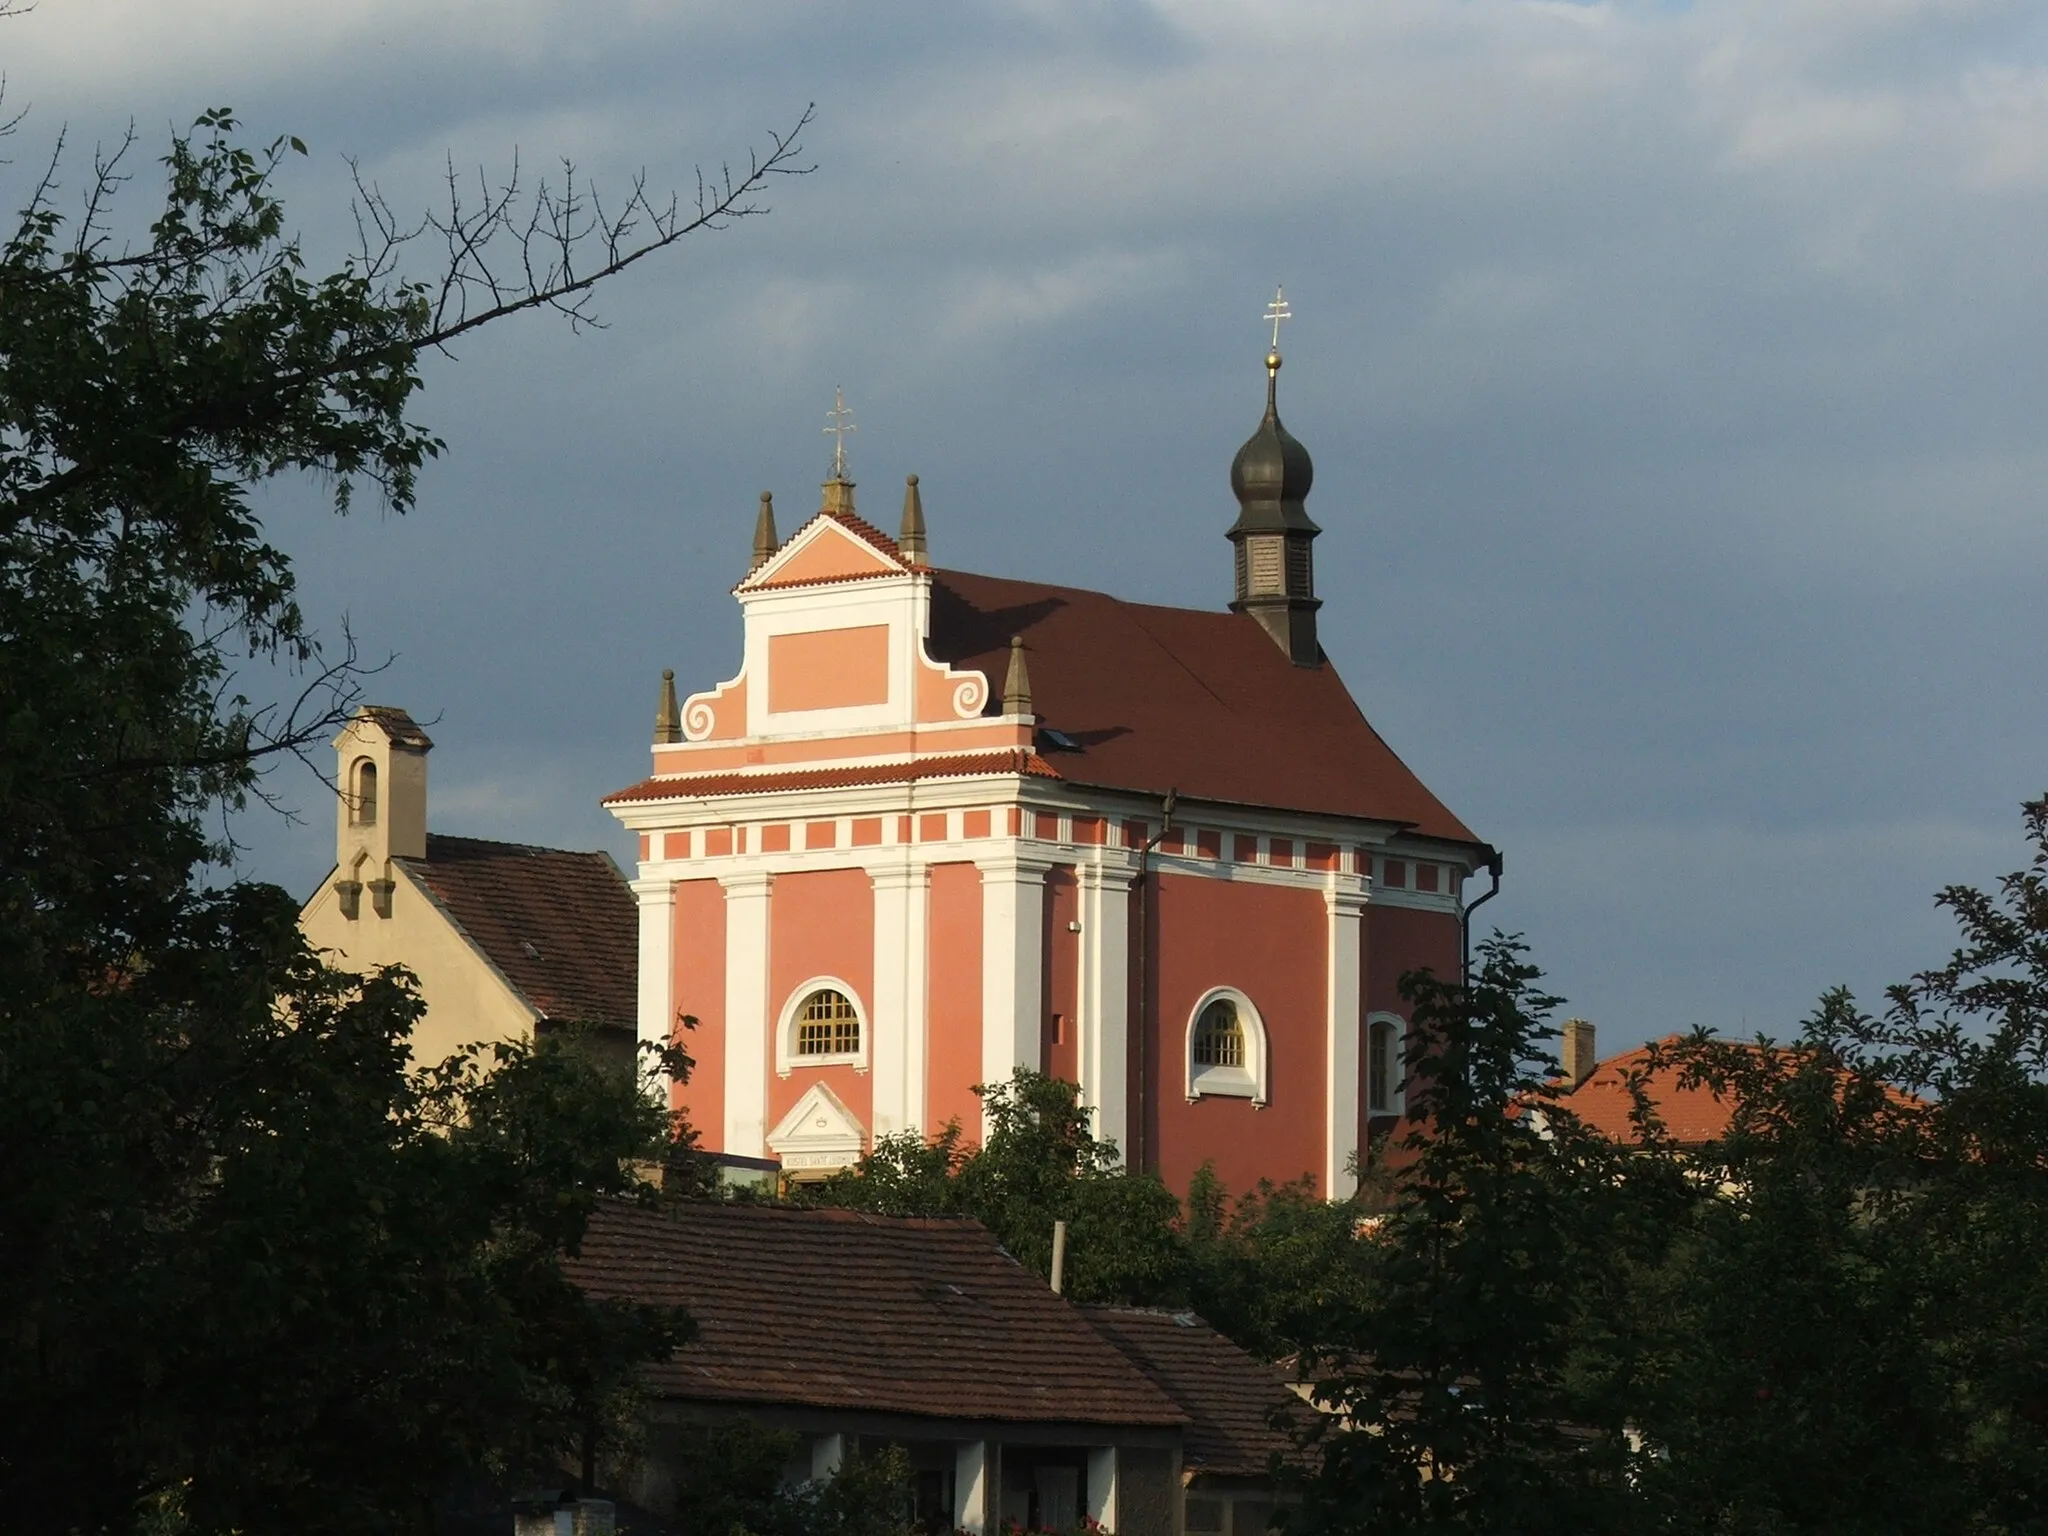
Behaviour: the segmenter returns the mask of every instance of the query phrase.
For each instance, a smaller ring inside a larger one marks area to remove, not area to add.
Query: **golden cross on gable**
[[[844,402],[843,388],[835,387],[835,407],[828,413],[828,424],[822,431],[835,437],[831,479],[842,482],[846,477],[845,434],[858,430],[851,420],[851,412]]]
[[[1277,352],[1281,323],[1292,318],[1291,309],[1284,297],[1284,287],[1276,287],[1275,299],[1267,306],[1265,317],[1272,325],[1272,350]]]

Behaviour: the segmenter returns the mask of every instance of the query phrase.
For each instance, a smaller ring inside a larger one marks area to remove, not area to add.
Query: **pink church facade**
[[[843,1166],[883,1135],[981,1129],[975,1088],[1032,1067],[1074,1081],[1101,1134],[1178,1190],[1207,1162],[1231,1188],[1307,1176],[1329,1197],[1349,1193],[1363,1149],[1401,1113],[1402,973],[1421,967],[1456,974],[1466,883],[1498,859],[1426,789],[1373,731],[1315,642],[1307,456],[1279,425],[1270,383],[1266,421],[1238,457],[1237,599],[1215,612],[1129,604],[1104,594],[933,569],[914,476],[896,539],[862,520],[843,477],[827,482],[822,510],[783,541],[764,498],[753,569],[735,590],[744,635],[736,674],[678,704],[666,684],[649,777],[606,800],[638,840],[640,1036],[667,1040],[686,1014],[696,1070],[676,1094],[710,1150],[779,1160],[787,1172]]]

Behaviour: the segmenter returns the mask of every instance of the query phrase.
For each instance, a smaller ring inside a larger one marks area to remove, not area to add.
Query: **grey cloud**
[[[2048,735],[2022,669],[2043,645],[2040,406],[2048,323],[2036,256],[2048,234],[2048,21],[2033,4],[1725,0],[1694,4],[961,4],[893,5],[326,7],[310,28],[288,7],[180,8],[180,35],[103,24],[112,9],[47,7],[0,30],[15,100],[37,100],[37,127],[181,121],[216,100],[320,150],[289,189],[318,249],[338,249],[345,150],[401,196],[424,196],[441,164],[575,154],[612,186],[644,163],[657,184],[681,182],[817,98],[816,177],[776,189],[776,210],[614,285],[599,304],[612,328],[577,339],[543,322],[479,338],[430,371],[424,414],[452,445],[413,518],[334,523],[305,487],[269,497],[273,526],[302,559],[309,607],[400,656],[376,691],[435,714],[437,805],[461,830],[624,849],[595,798],[639,774],[659,667],[700,685],[730,673],[737,639],[730,599],[761,487],[800,516],[824,468],[823,411],[842,382],[862,421],[854,459],[864,507],[892,512],[904,472],[920,472],[940,560],[1194,604],[1223,598],[1228,461],[1260,405],[1258,312],[1276,280],[1296,299],[1282,408],[1315,457],[1326,643],[1376,725],[1470,822],[1509,851],[1508,893],[1486,915],[1529,931],[1560,987],[1618,1043],[1699,1019],[1786,1028],[1833,979],[1873,992],[1942,952],[1932,888],[2018,862],[2016,801],[2041,788]],[[324,811],[307,782],[308,828],[249,820],[253,869],[305,889],[325,866]]]

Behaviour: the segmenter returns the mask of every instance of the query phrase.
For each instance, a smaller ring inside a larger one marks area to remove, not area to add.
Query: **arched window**
[[[1210,1095],[1250,1098],[1261,1105],[1267,1100],[1267,1052],[1264,1025],[1249,999],[1236,989],[1217,988],[1201,997],[1191,1016],[1187,1039],[1187,1096],[1191,1100]]]
[[[866,1040],[865,1017],[850,987],[835,978],[818,977],[795,989],[783,1011],[778,1043],[778,1071],[786,1076],[794,1067],[834,1064],[864,1065]]]
[[[1206,1006],[1197,1019],[1191,1050],[1192,1063],[1196,1068],[1211,1067],[1243,1068],[1246,1060],[1245,1035],[1234,1002],[1228,998],[1217,998]]]
[[[354,825],[374,826],[378,818],[378,773],[375,763],[366,759],[358,762],[355,768],[352,790],[351,820]]]
[[[1366,1039],[1367,1097],[1368,1112],[1374,1114],[1399,1114],[1405,1111],[1405,1064],[1403,1059],[1404,1023],[1396,1014],[1374,1014],[1368,1019]]]

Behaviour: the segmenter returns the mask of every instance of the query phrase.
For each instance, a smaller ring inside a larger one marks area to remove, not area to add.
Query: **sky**
[[[1932,895],[2021,866],[2020,802],[2048,788],[2044,703],[2048,337],[2048,9],[2031,0],[1238,0],[750,0],[740,3],[333,0],[48,0],[0,25],[8,107],[29,109],[0,174],[17,206],[61,130],[74,192],[89,148],[136,124],[144,151],[122,205],[146,219],[166,138],[208,106],[232,105],[257,140],[295,133],[310,147],[281,185],[314,264],[346,253],[349,156],[401,207],[426,208],[442,168],[534,171],[568,158],[602,187],[681,186],[816,108],[800,177],[771,188],[769,215],[692,238],[601,289],[596,332],[533,316],[484,331],[428,366],[418,416],[447,442],[411,513],[334,516],[319,485],[271,486],[261,504],[317,628],[387,662],[369,691],[430,723],[436,829],[631,854],[598,798],[642,775],[661,667],[702,688],[736,670],[740,577],[762,488],[795,526],[828,467],[824,414],[842,385],[859,427],[848,448],[864,511],[892,527],[905,473],[919,473],[936,563],[1198,607],[1229,599],[1229,460],[1261,414],[1266,299],[1286,284],[1282,415],[1314,455],[1322,643],[1389,744],[1507,861],[1503,893],[1482,918],[1525,936],[1554,988],[1615,1047],[1693,1025],[1783,1035],[1836,983],[1865,997],[1947,956],[1954,932]],[[302,818],[241,817],[244,871],[308,894],[330,866],[332,800],[296,765],[270,786]]]

